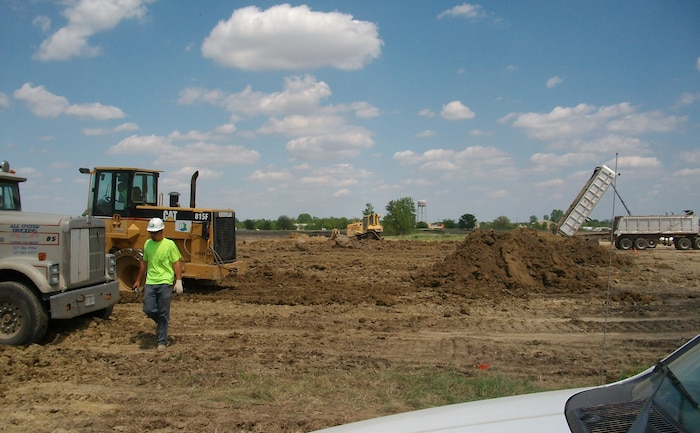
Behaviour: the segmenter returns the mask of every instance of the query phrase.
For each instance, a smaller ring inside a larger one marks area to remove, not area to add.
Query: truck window
[[[0,185],[0,210],[11,210],[20,211],[21,209],[19,197],[19,188],[17,183],[7,182],[2,182]]]

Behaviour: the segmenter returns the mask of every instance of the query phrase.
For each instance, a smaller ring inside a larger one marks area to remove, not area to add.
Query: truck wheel
[[[95,311],[89,314],[92,317],[98,318],[103,320],[107,320],[109,318],[113,311],[113,305],[107,308]]]
[[[38,342],[43,338],[48,328],[49,318],[47,312],[39,300],[27,286],[21,283],[12,281],[0,282],[0,344],[17,345],[26,345]]]
[[[690,239],[685,237],[680,237],[682,238],[677,238],[675,245],[677,249],[682,250],[687,250],[691,248],[692,244]]]
[[[644,238],[636,238],[634,241],[634,243],[635,249],[640,250],[644,250],[648,247],[648,243],[646,239]]]
[[[623,237],[618,240],[617,244],[617,248],[623,250],[628,250],[632,248],[633,244],[632,240],[627,237]]]
[[[654,238],[649,238],[651,239],[647,239],[647,243],[649,248],[656,248],[656,247],[658,243],[656,239]]]
[[[700,237],[696,237],[693,244],[694,249],[699,250],[700,250]]]

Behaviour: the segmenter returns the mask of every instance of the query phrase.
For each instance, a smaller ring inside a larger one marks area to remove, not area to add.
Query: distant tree
[[[375,213],[373,206],[371,203],[366,203],[366,206],[364,211],[363,212],[363,216],[366,215],[371,215]]]
[[[273,227],[272,220],[263,219],[262,220],[258,220],[256,224],[256,228],[262,230],[272,230]]]
[[[529,221],[531,225],[534,224],[538,223],[538,219],[537,216],[533,215],[531,215]]]
[[[508,230],[513,228],[512,224],[509,218],[505,216],[499,216],[494,220],[492,224],[492,228],[495,230]]]
[[[557,223],[560,221],[564,214],[563,210],[557,209],[553,209],[550,216],[550,221]]]
[[[457,227],[457,223],[452,219],[445,219],[441,222],[445,229],[453,229]]]
[[[425,229],[429,228],[429,226],[427,222],[423,221],[418,221],[416,225],[416,228],[421,229]]]
[[[386,233],[391,234],[404,235],[412,232],[416,226],[416,208],[413,199],[409,197],[404,197],[397,200],[393,200],[388,203],[386,207],[387,213],[382,221],[383,226]]]
[[[459,228],[464,229],[470,230],[475,228],[476,226],[477,221],[475,216],[471,214],[463,214],[459,219],[458,224],[457,224]]]
[[[245,229],[249,230],[253,230],[255,227],[255,221],[250,219],[246,219],[243,223]]]
[[[550,217],[549,215],[544,215],[543,218],[544,221],[549,221]]]
[[[289,230],[293,228],[295,228],[294,223],[294,221],[289,217],[285,215],[283,215],[277,218],[277,229],[282,230]]]
[[[306,213],[303,213],[298,215],[296,222],[300,223],[309,224],[313,223],[313,219],[310,214]]]

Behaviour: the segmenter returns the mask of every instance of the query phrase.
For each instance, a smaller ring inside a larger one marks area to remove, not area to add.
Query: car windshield
[[[665,363],[658,364],[656,370],[663,372],[663,378],[659,380],[656,390],[653,394],[649,406],[652,406],[667,417],[690,431],[698,431],[700,424],[700,409],[698,405],[700,401],[700,344],[696,344],[687,351]]]

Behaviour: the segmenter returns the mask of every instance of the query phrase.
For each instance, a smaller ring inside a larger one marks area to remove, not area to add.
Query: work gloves
[[[176,294],[182,294],[184,291],[182,280],[178,279],[175,283],[173,289]]]

